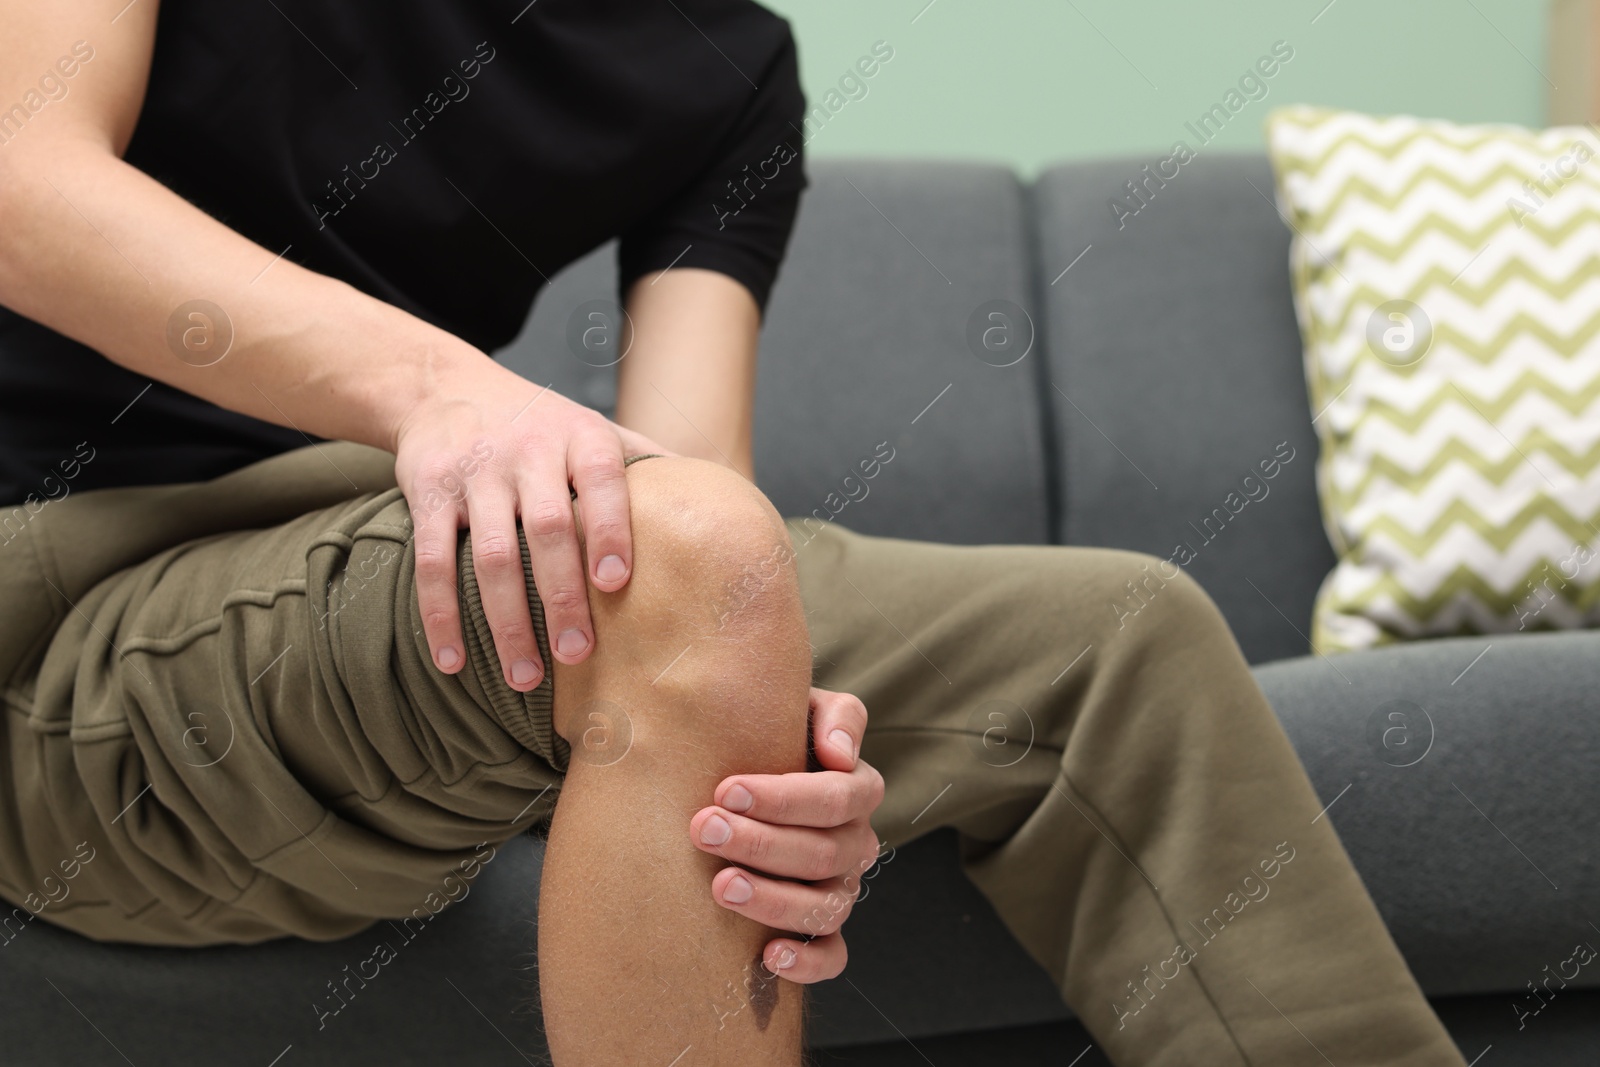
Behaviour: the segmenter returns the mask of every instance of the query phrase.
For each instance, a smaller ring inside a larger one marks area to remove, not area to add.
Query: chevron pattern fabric
[[[1317,472],[1324,519],[1339,561],[1318,592],[1311,641],[1324,654],[1421,637],[1600,625],[1600,157],[1600,137],[1594,129],[1475,126],[1293,106],[1269,114],[1267,126],[1280,210],[1292,229],[1291,268],[1313,414],[1321,449]]]

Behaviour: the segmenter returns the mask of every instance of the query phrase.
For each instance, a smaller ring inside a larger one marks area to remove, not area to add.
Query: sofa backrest
[[[1257,662],[1308,653],[1311,600],[1334,562],[1315,494],[1317,453],[1288,276],[1289,231],[1276,211],[1271,170],[1263,155],[1205,155],[1161,171],[1147,160],[1112,160],[1056,167],[1041,175],[1033,190],[1048,368],[1057,446],[1053,467],[1064,499],[1057,539],[1066,543],[1130,548],[1173,559],[1203,584],[1225,613],[1249,659]],[[1127,191],[1130,180],[1139,185],[1143,205]]]
[[[814,163],[795,233],[765,318],[755,420],[757,481],[784,515],[829,517],[858,532],[956,543],[1048,541],[1051,526],[1036,351],[1010,368],[980,362],[966,344],[966,319],[990,299],[1029,302],[1032,282],[1023,190],[1010,170],[988,165],[879,162]],[[568,338],[570,317],[597,300],[615,300],[614,251],[608,245],[553,278],[519,339],[496,358],[543,384],[609,412],[614,402],[614,370],[591,367],[573,356]],[[891,449],[893,458],[864,480],[857,465]]]
[[[822,514],[860,532],[959,543],[1064,543],[1131,548],[1170,558],[1182,542],[1194,553],[1185,566],[1219,602],[1252,662],[1305,653],[1312,596],[1333,563],[1315,499],[1315,451],[1287,277],[1287,232],[1272,203],[1271,175],[1262,156],[1215,156],[1193,160],[1121,225],[1108,205],[1144,163],[1118,160],[1054,167],[1025,189],[1008,169],[985,164],[824,160],[811,164],[812,183],[766,317],[756,413],[758,481],[785,515]],[[541,383],[608,412],[614,403],[614,369],[581,360],[574,342],[600,301],[615,301],[614,251],[609,245],[562,272],[541,296],[521,338],[496,358]],[[870,482],[856,468],[883,444],[895,451]]]

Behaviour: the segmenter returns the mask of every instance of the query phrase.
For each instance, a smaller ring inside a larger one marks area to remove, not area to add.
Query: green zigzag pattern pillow
[[[1314,421],[1321,447],[1317,473],[1323,516],[1339,561],[1317,594],[1311,641],[1322,653],[1371,647],[1417,637],[1585,627],[1600,623],[1600,140],[1584,127],[1536,131],[1294,107],[1271,112],[1266,123],[1280,209],[1292,228],[1291,267]]]

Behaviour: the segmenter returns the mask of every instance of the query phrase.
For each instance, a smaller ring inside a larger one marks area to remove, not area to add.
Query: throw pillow
[[[1371,647],[1409,638],[1589,626],[1600,623],[1600,158],[1600,138],[1589,128],[1528,129],[1367,115],[1312,107],[1289,107],[1271,112],[1266,123],[1280,210],[1292,230],[1291,269],[1315,427],[1319,436],[1318,482],[1324,520],[1339,561],[1317,595],[1311,640],[1321,653]]]

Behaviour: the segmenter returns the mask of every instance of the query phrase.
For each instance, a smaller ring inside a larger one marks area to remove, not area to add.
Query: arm
[[[647,274],[629,287],[626,309],[633,328],[632,343],[618,369],[617,422],[667,446],[679,454],[723,463],[753,480],[751,429],[760,311],[748,290],[726,275],[703,269],[685,269]]]
[[[594,644],[567,485],[576,485],[591,548],[590,580],[605,592],[620,589],[632,571],[623,452],[657,450],[580,405],[541,390],[455,337],[339,281],[296,266],[206,215],[121,158],[137,122],[149,76],[156,29],[157,0],[130,5],[112,25],[103,2],[0,0],[0,100],[19,99],[80,40],[91,57],[72,77],[65,94],[15,129],[0,129],[0,271],[0,302],[135,371],[233,410],[315,435],[367,443],[397,453],[396,475],[416,522],[419,596],[430,646],[439,669],[453,674],[464,665],[454,577],[458,527],[470,525],[486,610],[509,685],[526,692],[542,679],[523,582],[515,519],[521,512],[558,659],[580,663]],[[224,308],[236,337],[225,358],[206,366],[193,366],[167,345],[168,318],[180,304],[202,297]]]
[[[131,7],[113,28],[104,25],[103,5],[80,2],[44,5],[5,0],[0,16],[13,32],[0,41],[0,69],[8,72],[0,99],[13,99],[78,38],[88,43],[92,56],[70,83],[69,94],[35,116],[0,149],[0,302],[94,349],[118,364],[238,412],[326,437],[355,440],[392,450],[399,413],[421,396],[418,373],[439,374],[466,345],[334,279],[304,270],[217,222],[121,159],[139,115],[153,50],[157,5],[148,1]],[[210,367],[191,366],[166,348],[166,319],[177,305],[202,295],[225,309],[238,333],[228,358]]]
[[[770,940],[762,955],[784,977],[804,984],[838,976],[846,962],[846,948],[840,931],[879,852],[856,849],[884,793],[880,773],[858,757],[868,712],[856,697],[812,689],[810,696],[811,745],[820,770],[777,775],[741,774],[724,779],[714,791],[714,804],[697,812],[690,824],[691,838],[699,849],[745,867],[725,866],[712,880],[712,895],[719,904],[764,924],[801,936]],[[619,365],[618,422],[687,455],[723,463],[752,478],[751,424],[760,311],[748,289],[724,275],[698,268],[646,274],[629,288],[626,307],[634,332],[628,356]],[[815,829],[827,830],[838,846],[839,868],[832,879],[811,883],[797,882],[815,848]],[[703,839],[700,832],[714,815],[732,827],[726,842]]]

